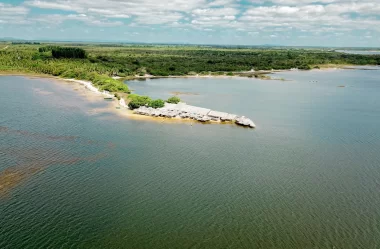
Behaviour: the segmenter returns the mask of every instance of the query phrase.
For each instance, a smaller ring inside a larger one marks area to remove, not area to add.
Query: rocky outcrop
[[[165,107],[155,109],[150,107],[142,106],[139,108],[134,110],[135,114],[157,117],[174,118],[191,119],[196,120],[200,122],[208,122],[212,121],[223,122],[234,122],[239,125],[248,127],[255,128],[253,121],[245,117],[244,116],[240,117],[234,114],[227,113],[214,111],[209,109],[203,108],[187,105],[184,103],[173,104],[165,103]]]
[[[238,117],[235,121],[236,124],[243,126],[247,126],[253,128],[257,127],[256,126],[253,122],[253,121],[243,116],[242,117]]]

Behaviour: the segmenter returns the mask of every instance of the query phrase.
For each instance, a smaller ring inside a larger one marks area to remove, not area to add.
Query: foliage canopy
[[[62,47],[55,47],[51,49],[52,53],[52,56],[55,58],[78,58],[82,59],[86,58],[86,54],[85,50],[80,48]]]
[[[156,99],[158,100],[154,100],[149,103],[149,107],[155,108],[155,109],[164,107],[165,103],[162,99]]]
[[[67,78],[72,78],[92,81],[99,89],[113,92],[130,93],[128,86],[121,81],[113,79],[112,76],[133,77],[140,75],[150,74],[156,76],[166,76],[171,75],[175,76],[205,74],[221,75],[231,73],[248,72],[254,69],[255,77],[258,77],[257,70],[288,69],[295,68],[307,70],[320,65],[333,64],[348,65],[380,65],[380,55],[371,55],[349,54],[319,49],[298,49],[250,48],[210,47],[198,46],[156,46],[146,45],[70,44],[59,44],[51,43],[39,44],[27,43],[19,44],[15,43],[0,51],[0,71],[11,71],[47,74]],[[179,100],[169,100],[174,103]]]
[[[171,97],[167,100],[168,103],[177,104],[181,101],[179,97],[175,96]]]

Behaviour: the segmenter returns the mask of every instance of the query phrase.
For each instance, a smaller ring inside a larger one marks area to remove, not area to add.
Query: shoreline
[[[68,79],[56,76],[45,74],[41,74],[29,72],[9,71],[0,71],[0,76],[16,76],[34,78],[51,79],[60,82],[68,83],[69,82],[82,86],[85,91],[82,91],[86,97],[90,97],[89,93],[91,93],[92,97],[101,97],[103,101],[105,97],[114,99],[114,101],[110,101],[108,105],[108,109],[119,116],[127,117],[134,120],[154,121],[160,123],[186,123],[217,124],[236,124],[232,121],[221,122],[223,121],[215,121],[211,120],[206,122],[200,122],[196,120],[188,118],[179,118],[156,117],[143,115],[134,113],[134,111],[129,109],[124,98],[117,99],[113,94],[105,91],[102,92],[91,83],[93,82],[76,79]],[[197,75],[175,76],[154,76],[150,75],[140,76],[129,79],[123,79],[126,81],[165,78],[221,78],[225,79],[234,78],[242,78],[262,80],[279,80],[283,81],[285,79],[279,79],[267,77],[268,78],[257,78],[238,75],[229,76],[225,75],[213,75]],[[329,65],[324,65],[318,69],[304,70],[296,70],[298,71],[324,71],[341,69],[342,70],[351,70],[356,68],[346,68],[344,67],[354,66],[356,65],[343,65],[327,64]],[[281,72],[290,72],[295,71],[293,68],[288,70],[282,70],[260,71],[259,73],[263,75]],[[247,73],[258,73],[254,71],[246,72]],[[371,64],[366,66],[372,66]]]
[[[234,75],[211,75],[213,74],[205,75],[177,75],[161,76],[147,75],[141,76],[137,75],[130,77],[121,77],[126,81],[135,81],[152,79],[164,79],[168,78],[170,79],[177,78],[181,78],[185,79],[187,78],[191,79],[204,78],[218,78],[222,79],[237,78],[251,79],[266,80],[279,80],[283,81],[283,79],[272,78],[268,75],[276,73],[291,72],[297,71],[301,72],[318,71],[345,70],[364,70],[356,67],[374,67],[378,66],[380,70],[380,65],[364,65],[342,64],[323,64],[321,65],[312,65],[312,68],[310,70],[294,69],[267,70],[259,71],[250,71],[234,72],[233,71]],[[255,74],[260,76],[258,77],[254,77]],[[313,68],[318,67],[320,68]]]
[[[202,122],[189,118],[184,118],[176,117],[172,118],[164,117],[157,117],[138,114],[128,108],[124,99],[117,100],[111,93],[107,92],[102,92],[98,89],[92,85],[93,84],[89,81],[73,79],[67,79],[50,75],[39,74],[19,73],[21,72],[13,73],[15,72],[5,74],[0,71],[0,76],[14,76],[27,77],[33,79],[49,79],[54,81],[59,84],[64,83],[68,83],[72,86],[72,90],[77,91],[79,86],[81,86],[81,90],[79,94],[86,98],[89,101],[99,101],[104,100],[104,97],[111,98],[114,100],[109,102],[106,108],[101,108],[96,110],[96,112],[109,112],[117,115],[122,117],[126,117],[133,120],[146,121],[161,123],[167,123],[176,124],[183,123],[196,124],[206,125],[207,124],[238,125],[238,124],[233,121],[218,121],[210,120],[206,122]],[[69,83],[75,83],[75,86],[72,84]]]
[[[380,65],[365,65],[343,64],[325,64],[319,65],[312,65],[312,67],[310,70],[292,69],[269,70],[255,71],[251,71],[231,72],[237,75],[215,75],[211,74],[207,75],[203,75],[199,74],[195,75],[179,75],[159,76],[149,75],[139,76],[139,75],[123,77],[119,77],[115,76],[110,78],[121,79],[125,81],[141,80],[148,79],[173,78],[226,78],[224,79],[233,78],[251,78],[247,76],[243,76],[243,74],[253,74],[264,75],[276,73],[296,71],[306,72],[311,71],[324,71],[337,69],[348,70],[356,69],[355,67],[380,67]],[[0,76],[24,76],[45,78],[49,78],[66,80],[68,79],[62,77],[39,73],[19,71],[0,71]],[[260,79],[267,80],[264,78],[256,78],[252,77],[252,79]],[[318,67],[320,68],[313,68]]]

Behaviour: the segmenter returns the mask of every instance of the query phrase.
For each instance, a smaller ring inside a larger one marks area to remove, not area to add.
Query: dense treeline
[[[112,92],[126,93],[130,93],[128,86],[121,81],[111,78],[110,72],[111,70],[101,65],[92,64],[88,60],[75,58],[71,59],[64,58],[58,59],[55,58],[51,55],[46,55],[46,52],[38,52],[38,48],[34,46],[11,46],[6,50],[0,50],[0,71],[12,71],[30,73],[35,73],[46,74],[56,76],[60,76],[64,78],[72,78],[90,81],[101,90]],[[46,49],[41,50],[46,51]]]
[[[294,68],[309,69],[319,65],[332,64],[371,65],[380,65],[380,55],[366,55],[339,53],[332,51],[296,49],[247,49],[180,46],[114,46],[110,47],[82,44],[81,49],[63,45],[47,44],[45,46],[31,45],[12,45],[0,51],[0,71],[14,71],[40,73],[69,78],[75,78],[93,81],[101,89],[113,92],[129,92],[128,87],[120,81],[110,78],[114,76],[132,76],[150,74],[157,76],[207,74],[211,73],[232,75],[236,72],[255,70],[288,69]]]
[[[55,58],[78,58],[82,59],[86,58],[86,52],[85,50],[80,48],[62,47],[55,47],[51,49],[52,53],[52,56]]]
[[[54,49],[60,48],[57,46],[43,46],[45,47],[41,47],[38,49],[40,53],[46,52],[50,52]]]
[[[90,48],[89,54],[91,55],[89,59],[93,63],[100,63],[113,68],[118,74],[127,75],[143,74],[147,73],[157,76],[180,75],[187,75],[197,73],[220,72],[230,72],[254,70],[288,69],[295,68],[308,70],[316,65],[330,64],[380,65],[380,56],[346,54],[342,53],[322,51],[320,50],[295,50],[284,49],[280,50],[260,49],[227,49],[205,48],[186,48],[180,47],[176,48],[160,47],[134,47],[114,48],[113,49],[96,47],[97,48]]]
[[[38,45],[41,43],[37,42],[33,42],[21,41],[16,41],[11,43],[13,44],[11,45]]]

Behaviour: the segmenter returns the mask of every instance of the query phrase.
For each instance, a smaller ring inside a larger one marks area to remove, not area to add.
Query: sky
[[[243,45],[261,45],[265,44],[291,46],[319,46],[380,47],[380,0],[214,0],[32,0],[0,0],[0,37],[11,37],[30,40],[98,41],[122,42],[171,43],[202,44]]]

